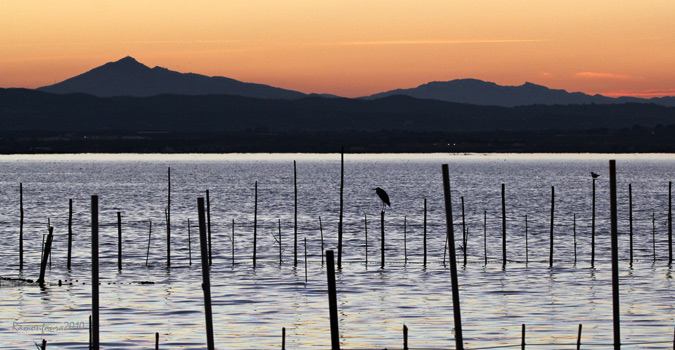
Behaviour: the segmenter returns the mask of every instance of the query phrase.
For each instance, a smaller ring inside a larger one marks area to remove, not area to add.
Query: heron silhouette
[[[593,179],[594,179],[600,176],[600,175],[594,172],[591,172],[591,175]]]
[[[373,189],[381,200],[382,200],[382,211],[384,211],[386,205],[390,207],[392,207],[391,206],[388,194],[382,189],[379,187],[377,187]]]

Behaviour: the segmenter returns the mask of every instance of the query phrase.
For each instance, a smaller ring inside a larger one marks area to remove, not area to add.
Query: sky
[[[432,81],[474,78],[506,85],[519,85],[530,82],[554,88],[615,96],[624,95],[649,97],[675,94],[675,1],[671,0],[555,0],[385,0],[160,0],[1,0],[0,23],[0,87],[35,88],[56,83],[106,63],[130,56],[151,67],[159,66],[178,71],[226,77],[311,93],[331,93],[351,98],[399,88],[409,88]]]

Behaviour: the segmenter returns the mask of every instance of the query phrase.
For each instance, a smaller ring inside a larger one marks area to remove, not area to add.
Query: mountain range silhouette
[[[326,94],[306,94],[301,92],[260,84],[248,83],[225,77],[213,77],[192,73],[182,73],[159,67],[151,68],[128,56],[117,61],[104,64],[87,72],[56,84],[39,88],[36,90],[58,94],[83,93],[101,97],[127,96],[144,97],[166,94],[185,95],[204,95],[219,94],[271,99],[297,99],[313,95],[324,97],[339,97]],[[509,107],[531,105],[609,104],[626,103],[652,103],[667,106],[675,106],[675,96],[646,99],[631,97],[612,98],[600,95],[589,95],[584,93],[553,89],[528,82],[520,86],[504,86],[475,79],[458,79],[450,81],[426,83],[414,88],[393,90],[362,97],[360,99],[376,99],[397,95],[403,95],[421,99],[429,99],[477,105]]]

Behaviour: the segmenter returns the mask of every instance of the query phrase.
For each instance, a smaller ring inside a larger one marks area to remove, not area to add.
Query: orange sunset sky
[[[2,0],[0,40],[0,87],[37,87],[52,84],[128,55],[151,67],[160,66],[179,71],[221,76],[306,92],[327,93],[355,97],[397,88],[408,88],[431,81],[444,81],[461,78],[476,78],[504,85],[520,85],[527,81],[554,88],[610,95],[658,96],[675,95],[675,0],[559,0],[420,0],[416,1],[326,0],[133,0],[100,1],[96,0]]]

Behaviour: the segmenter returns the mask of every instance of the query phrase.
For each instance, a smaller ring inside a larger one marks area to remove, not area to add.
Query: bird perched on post
[[[373,189],[381,200],[382,200],[382,211],[384,211],[385,205],[391,207],[391,206],[388,194],[382,189],[379,187],[377,187]]]
[[[594,172],[591,172],[591,175],[593,179],[594,179],[600,176],[600,175]]]

